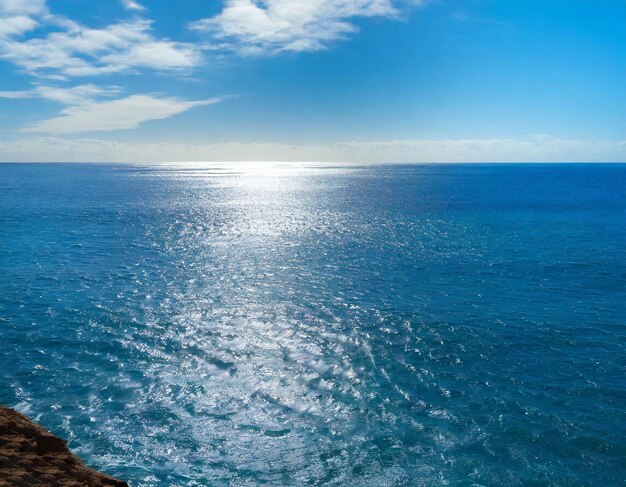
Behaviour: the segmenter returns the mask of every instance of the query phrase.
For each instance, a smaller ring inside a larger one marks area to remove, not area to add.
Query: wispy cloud
[[[122,5],[128,10],[134,10],[143,11],[147,9],[142,5],[132,0],[121,0]]]
[[[470,15],[465,12],[460,10],[457,10],[452,13],[452,17],[456,20],[463,23],[468,22],[476,22],[495,25],[503,27],[515,27],[511,23],[492,18]]]
[[[192,29],[206,33],[225,48],[231,49],[241,54],[269,54],[285,51],[313,51],[327,48],[332,42],[342,39],[359,29],[351,20],[358,17],[393,17],[398,15],[398,9],[394,0],[264,0],[228,0],[221,13],[214,17],[199,20],[191,24]],[[421,0],[413,0],[408,3],[421,4]]]
[[[38,122],[31,126],[24,128],[22,132],[36,132],[64,134],[99,131],[110,131],[135,128],[145,121],[164,119],[198,106],[208,105],[220,102],[222,98],[194,101],[186,101],[175,98],[159,98],[147,95],[132,95],[127,97],[110,101],[100,102],[91,102],[66,108],[62,111],[60,116]]]
[[[21,35],[33,29],[37,26],[37,22],[33,19],[27,16],[12,16],[8,17],[0,18],[0,38],[4,38],[15,35]]]
[[[46,11],[45,0],[3,0],[0,3],[0,13],[7,15],[13,14],[16,15],[28,15],[39,14]]]
[[[119,93],[119,88],[114,86],[112,87],[104,88],[91,84],[84,84],[69,88],[65,88],[41,85],[37,86],[31,90],[19,91],[0,91],[0,98],[17,99],[39,98],[46,99],[69,105],[83,104],[103,96],[110,96]]]
[[[461,162],[609,162],[626,160],[626,141],[568,139],[546,136],[523,139],[414,140],[354,142],[342,142],[324,145],[295,145],[272,143],[222,143],[206,144],[162,143],[140,143],[136,144],[100,139],[67,139],[59,137],[36,137],[0,142],[0,161],[11,162],[31,161],[52,162],[129,162],[224,161],[296,161],[360,163]]]
[[[133,20],[114,23],[99,29],[89,28],[70,19],[50,14],[43,1],[29,0],[1,0],[0,5],[0,58],[13,63],[29,74],[45,77],[63,78],[125,72],[130,72],[144,68],[169,71],[190,69],[202,63],[202,54],[200,48],[194,44],[156,38],[151,31],[152,21],[139,18]],[[23,35],[41,25],[46,25],[54,30],[41,36],[34,35],[24,40]],[[135,9],[141,5],[130,2],[136,5]]]
[[[2,0],[0,3],[0,42],[5,39],[11,36],[18,36],[32,30],[37,27],[38,23],[33,17],[43,15],[47,13],[44,0]]]

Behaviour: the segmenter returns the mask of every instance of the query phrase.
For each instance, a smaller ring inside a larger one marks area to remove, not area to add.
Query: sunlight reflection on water
[[[5,254],[0,261],[0,320],[3,340],[0,400],[31,414],[61,436],[89,462],[137,485],[406,485],[483,484],[498,485],[615,483],[623,471],[623,384],[621,370],[624,307],[625,169],[558,168],[458,166],[362,167],[280,164],[190,165],[14,167],[4,177],[0,217]]]

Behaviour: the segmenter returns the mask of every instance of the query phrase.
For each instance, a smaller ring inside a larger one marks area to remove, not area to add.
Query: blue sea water
[[[278,485],[414,486],[625,485],[626,477],[626,165],[434,165],[349,167],[310,165],[201,165],[159,166],[3,164],[0,169],[0,402],[26,413],[60,436],[91,465],[128,481],[131,486]]]

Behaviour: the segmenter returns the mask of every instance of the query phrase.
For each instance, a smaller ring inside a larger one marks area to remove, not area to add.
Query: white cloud
[[[37,22],[29,16],[12,16],[10,17],[4,17],[0,18],[0,38],[4,38],[16,35],[21,35],[33,29],[37,26]]]
[[[626,161],[626,140],[618,141],[566,139],[545,136],[526,139],[444,140],[419,140],[348,142],[323,145],[294,145],[267,143],[223,143],[201,144],[163,143],[142,143],[136,144],[100,139],[68,139],[56,137],[36,137],[0,142],[0,162],[126,162],[130,163],[151,162],[200,161],[212,162],[225,161],[289,161],[369,163],[453,162],[604,162]]]
[[[21,99],[34,98],[36,94],[32,91],[0,91],[0,98],[17,99]]]
[[[0,0],[0,42],[4,38],[12,36],[18,36],[34,29],[39,23],[31,16],[38,15],[42,15],[47,13],[44,0]]]
[[[98,131],[109,131],[135,128],[144,121],[164,119],[198,106],[213,104],[219,102],[221,98],[196,101],[184,101],[173,98],[158,98],[146,95],[134,95],[124,98],[103,102],[90,102],[65,108],[60,116],[38,122],[22,130],[26,132],[35,132],[65,134]]]
[[[125,8],[129,10],[136,10],[143,11],[147,9],[142,5],[132,0],[121,0],[121,2],[124,7]]]
[[[69,88],[64,88],[40,85],[31,90],[23,91],[0,91],[0,98],[18,99],[37,98],[41,98],[51,100],[70,105],[82,104],[102,96],[109,96],[119,92],[119,88],[116,87],[102,88],[92,84],[84,84]]]
[[[188,44],[179,43],[168,41],[155,41],[153,42],[145,42],[134,44],[124,51],[104,56],[100,59],[102,63],[109,66],[128,67],[144,67],[162,69],[192,68],[199,63],[200,57],[199,51],[195,47]]]
[[[13,14],[16,15],[31,15],[40,14],[46,12],[45,0],[2,0],[0,3],[0,14],[9,15]]]
[[[92,84],[85,84],[68,89],[46,86],[38,86],[35,90],[40,97],[51,100],[70,105],[82,104],[101,96],[110,96],[119,92],[118,87],[113,87],[105,89]]]
[[[114,23],[99,29],[90,28],[66,18],[49,14],[43,2],[20,0],[2,0],[1,7],[3,15],[0,19],[0,58],[13,63],[32,75],[61,78],[133,71],[140,68],[159,70],[179,70],[192,68],[202,63],[201,49],[194,44],[155,38],[151,32],[152,21],[143,19]],[[40,25],[52,26],[55,31],[22,40],[23,35]]]
[[[214,17],[199,20],[191,24],[191,28],[208,34],[228,47],[242,54],[255,54],[274,53],[282,51],[312,51],[324,49],[332,42],[343,38],[358,29],[351,20],[357,17],[397,17],[398,10],[393,0],[228,0],[221,13]],[[422,0],[413,0],[408,3],[421,4]]]

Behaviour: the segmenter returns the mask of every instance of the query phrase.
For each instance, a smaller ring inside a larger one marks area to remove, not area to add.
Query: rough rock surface
[[[68,450],[65,441],[53,435],[23,415],[11,409],[0,406],[0,486],[69,486],[76,487],[81,486],[97,487],[106,486],[127,487],[127,483],[108,476],[85,466],[81,460]]]

